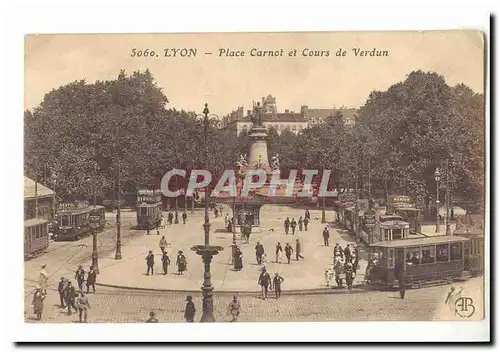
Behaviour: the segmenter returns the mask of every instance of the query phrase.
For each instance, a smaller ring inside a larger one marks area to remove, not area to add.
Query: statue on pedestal
[[[263,120],[262,107],[261,107],[259,102],[258,102],[256,107],[254,107],[254,111],[252,116],[251,119],[254,127],[262,127],[263,125]]]
[[[277,154],[271,157],[271,166],[273,170],[279,170],[280,168],[279,155],[277,152]]]

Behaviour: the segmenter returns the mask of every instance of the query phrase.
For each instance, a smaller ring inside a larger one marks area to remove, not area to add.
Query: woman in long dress
[[[34,293],[32,304],[33,304],[34,313],[37,317],[37,320],[41,320],[43,311],[43,300],[45,299],[45,295],[40,285],[38,285]]]
[[[234,269],[235,271],[239,271],[243,268],[242,257],[242,253],[240,249],[241,248],[236,248],[235,256],[234,261]]]
[[[187,261],[182,251],[179,251],[178,254],[176,263],[178,268],[178,274],[180,275],[184,274],[182,273],[187,270]]]

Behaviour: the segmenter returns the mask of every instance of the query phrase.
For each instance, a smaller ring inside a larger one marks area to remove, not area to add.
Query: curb
[[[350,292],[344,287],[343,289],[331,288],[306,289],[300,290],[282,290],[282,293],[288,295],[314,295],[337,294],[358,294],[370,291],[364,285],[356,285]],[[147,292],[179,293],[188,294],[198,294],[201,290],[201,284],[200,286],[200,290],[183,290],[165,289],[149,288],[126,286],[107,284],[101,283],[97,283],[94,285],[103,287],[127,290]],[[235,294],[248,296],[249,295],[261,295],[261,290],[250,291],[246,290],[240,291],[235,290],[233,291],[220,291],[214,289],[214,292],[218,294],[231,295]],[[272,293],[274,291],[268,291]]]

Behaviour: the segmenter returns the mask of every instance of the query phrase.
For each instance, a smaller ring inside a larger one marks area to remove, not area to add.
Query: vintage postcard
[[[480,31],[450,31],[149,34],[95,34],[26,35],[25,40],[24,167],[24,314],[26,324],[113,323],[189,323],[393,321],[477,321],[485,318],[490,283],[486,282],[489,235],[486,194],[485,36]]]

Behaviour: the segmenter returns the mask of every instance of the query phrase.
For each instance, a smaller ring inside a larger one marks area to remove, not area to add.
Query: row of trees
[[[127,76],[122,70],[116,80],[88,84],[84,81],[74,82],[49,92],[39,107],[25,113],[25,167],[27,176],[37,177],[55,189],[61,198],[88,197],[96,190],[113,189],[119,164],[124,183],[134,186],[158,183],[164,173],[174,167],[186,169],[205,167],[217,174],[228,168],[233,168],[239,154],[248,153],[250,141],[245,134],[236,137],[233,132],[217,129],[218,120],[211,120],[208,136],[208,161],[204,157],[203,127],[195,113],[164,108],[169,101],[148,70]],[[354,128],[347,128],[339,111],[322,124],[311,127],[296,135],[288,130],[279,134],[272,128],[269,132],[268,150],[270,155],[279,153],[283,174],[292,169],[331,169],[338,188],[353,187],[356,180],[362,190],[367,190],[369,181],[372,190],[405,192],[420,201],[435,193],[434,171],[438,167],[442,169],[447,161],[450,166],[450,188],[455,196],[478,202],[484,198],[484,97],[464,85],[448,86],[443,77],[435,73],[417,71],[409,74],[404,82],[397,83],[384,92],[371,92],[365,105],[360,108]]]

